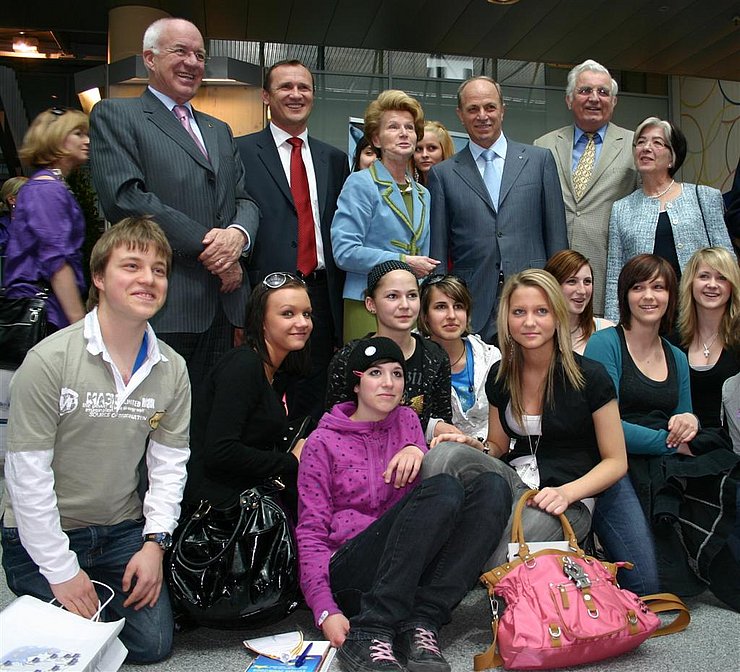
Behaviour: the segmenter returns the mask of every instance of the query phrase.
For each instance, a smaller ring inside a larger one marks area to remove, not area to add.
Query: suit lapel
[[[294,205],[293,198],[273,136],[268,125],[260,134],[258,145],[259,149],[258,154],[260,160],[287,200]]]
[[[424,219],[426,215],[426,208],[423,198],[423,189],[411,179],[413,207],[413,223],[409,218],[407,208],[402,195],[390,174],[380,161],[376,161],[369,168],[369,172],[377,186],[381,197],[395,215],[409,230],[411,234],[411,240],[408,244],[397,241],[390,241],[394,244],[403,246],[407,254],[416,255],[421,253],[418,245],[418,241],[423,232]]]
[[[209,156],[209,161],[215,173],[218,173],[219,168],[220,154],[218,150],[218,142],[216,129],[211,121],[193,109],[195,119],[201,132],[206,150]]]
[[[588,185],[586,193],[597,182],[599,178],[604,172],[615,160],[621,151],[625,150],[626,141],[625,136],[614,124],[609,123],[605,135],[603,146],[597,163],[595,167]]]
[[[208,170],[213,170],[212,166],[197,147],[192,139],[183,128],[173,113],[150,92],[147,88],[141,98],[144,111],[148,119],[164,133],[179,145],[197,162]]]
[[[316,143],[312,142],[312,138],[309,135],[308,141],[316,182],[319,210],[319,216],[322,221],[326,205],[328,185],[328,166],[325,152],[321,146]]]
[[[455,166],[455,171],[458,175],[488,206],[494,213],[496,212],[482,177],[468,146],[459,152],[454,156]]]
[[[526,164],[528,160],[526,153],[526,146],[519,143],[507,142],[507,149],[499,196],[499,209],[503,203],[508,193]]]
[[[560,174],[564,176],[568,176],[567,184],[571,194],[573,193],[572,174],[572,158],[574,135],[574,127],[571,125],[564,131],[559,134],[555,146],[555,154]]]

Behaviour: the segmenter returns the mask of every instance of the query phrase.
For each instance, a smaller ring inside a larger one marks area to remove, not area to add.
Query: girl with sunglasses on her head
[[[85,317],[83,298],[86,293],[82,253],[86,230],[85,218],[80,207],[64,180],[70,173],[87,162],[89,146],[88,117],[82,111],[53,108],[41,113],[34,119],[25,136],[19,157],[36,170],[18,194],[7,245],[4,278],[7,298],[33,297],[42,289],[50,290],[47,306],[49,331],[60,329]]]
[[[630,561],[647,550],[656,556],[661,589],[684,595],[698,594],[708,586],[717,597],[740,611],[740,540],[737,511],[740,458],[732,452],[727,439],[720,432],[700,429],[698,418],[692,412],[687,356],[661,336],[672,326],[677,296],[676,276],[670,263],[655,254],[642,254],[628,260],[619,276],[617,294],[620,316],[619,326],[596,332],[589,341],[585,354],[605,366],[618,391],[620,411],[627,449],[630,479],[651,527],[647,535],[629,547],[625,538],[623,558]],[[613,528],[629,533],[634,528],[634,516],[619,497],[607,497]],[[611,556],[609,540],[601,539]]]
[[[460,433],[452,424],[450,374],[449,361],[444,351],[437,344],[414,333],[419,311],[419,282],[411,267],[403,261],[390,260],[374,266],[368,274],[368,284],[365,293],[365,308],[376,319],[376,331],[364,337],[383,336],[392,339],[401,349],[406,359],[406,372],[405,403],[416,410],[428,441],[443,433]],[[345,386],[347,362],[355,342],[350,342],[335,354],[330,364],[326,407],[329,408],[347,399]]]
[[[191,456],[188,466],[188,478],[184,497],[186,513],[205,499],[218,508],[235,502],[241,492],[271,477],[280,477],[286,486],[284,503],[295,509],[295,482],[303,441],[299,440],[290,453],[275,451],[276,443],[284,436],[288,423],[278,373],[304,373],[309,365],[307,342],[312,330],[311,305],[304,281],[287,273],[271,273],[254,288],[247,306],[244,332],[245,344],[226,353],[208,373],[193,404],[191,427]]]
[[[439,629],[451,619],[451,612],[477,580],[482,565],[501,534],[511,507],[511,493],[501,477],[491,472],[480,474],[466,486],[449,474],[423,480],[417,476],[428,448],[418,418],[410,408],[401,406],[409,361],[394,340],[380,336],[357,341],[347,357],[343,385],[345,402],[332,407],[306,441],[299,471],[299,519],[297,530],[302,590],[317,625],[333,646],[339,647],[338,656],[345,671],[450,672],[451,668],[441,653],[438,637]]]
[[[418,322],[419,331],[446,351],[450,362],[451,380],[452,422],[459,429],[485,443],[488,436],[488,404],[485,394],[485,386],[489,370],[501,357],[499,349],[482,341],[480,337],[470,333],[470,317],[472,313],[472,298],[465,282],[454,275],[431,275],[421,284],[421,305]]]

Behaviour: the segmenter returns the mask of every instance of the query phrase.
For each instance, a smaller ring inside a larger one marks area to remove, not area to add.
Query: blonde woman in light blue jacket
[[[670,122],[651,117],[641,123],[635,131],[633,152],[635,164],[642,180],[642,188],[614,203],[610,217],[605,305],[605,317],[613,321],[618,321],[617,282],[620,271],[627,261],[638,254],[653,253],[663,257],[671,264],[679,278],[690,258],[697,249],[708,246],[721,246],[732,252],[732,246],[724,221],[724,207],[721,192],[708,186],[677,182],[674,176],[683,163],[687,152],[686,138],[680,130]]]

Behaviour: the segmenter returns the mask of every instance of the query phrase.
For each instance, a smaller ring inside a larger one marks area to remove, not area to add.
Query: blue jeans
[[[625,475],[598,497],[593,517],[593,528],[604,547],[609,560],[614,561],[626,560],[634,564],[634,570],[620,569],[617,576],[620,586],[640,595],[645,595],[661,591],[653,535],[629,477]]]
[[[143,521],[126,521],[112,526],[94,526],[66,531],[70,541],[70,549],[76,553],[81,568],[93,579],[104,583],[114,590],[115,596],[106,608],[106,620],[127,619],[119,638],[129,651],[127,663],[151,663],[165,658],[171,650],[174,625],[167,589],[164,583],[158,601],[154,607],[145,607],[137,611],[130,607],[122,607],[127,595],[120,590],[125,569],[132,556],[142,548]],[[45,601],[51,600],[53,596],[50,586],[22,545],[16,528],[1,526],[0,530],[3,551],[2,562],[9,588],[17,595],[31,595]]]
[[[473,586],[481,573],[481,568],[497,543],[509,515],[511,496],[507,485],[498,474],[483,473],[465,487],[457,478],[443,474],[425,480],[404,498],[363,531],[345,543],[333,557],[330,564],[330,582],[336,601],[350,620],[350,639],[366,639],[381,633],[389,638],[414,627],[423,626],[435,631],[450,620],[452,610]]]

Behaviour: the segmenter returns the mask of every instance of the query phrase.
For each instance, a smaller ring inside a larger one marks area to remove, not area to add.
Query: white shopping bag
[[[51,604],[30,596],[23,596],[16,599],[0,613],[0,670],[10,672],[58,672],[117,672],[129,652],[117,637],[125,623],[125,619],[107,623],[88,620]]]

